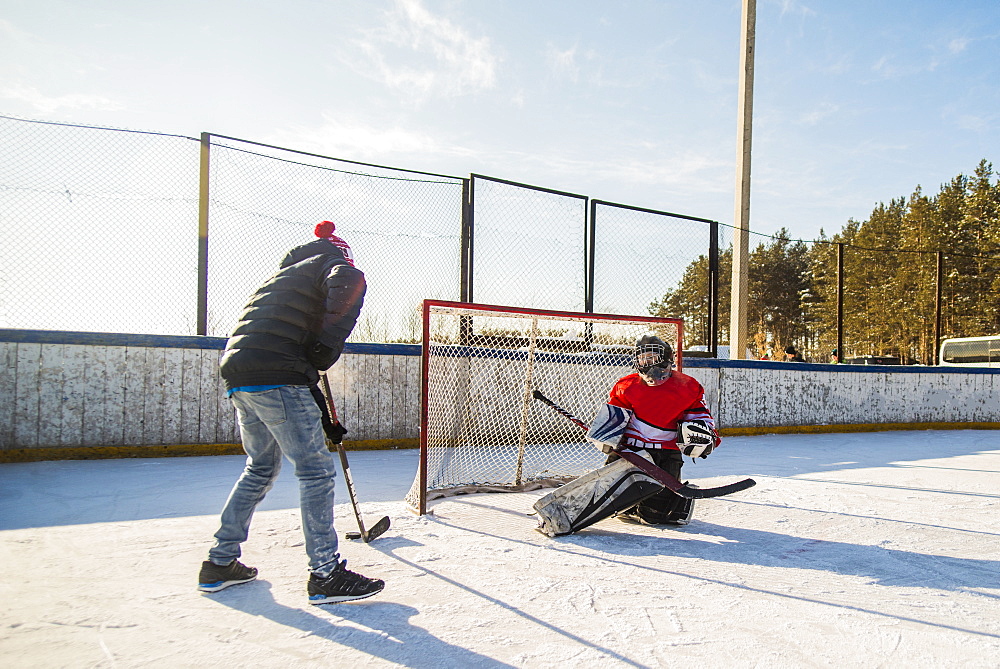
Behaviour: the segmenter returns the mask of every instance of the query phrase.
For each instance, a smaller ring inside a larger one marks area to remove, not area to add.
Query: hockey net
[[[632,353],[636,340],[644,334],[654,333],[674,348],[678,370],[681,365],[682,320],[677,319],[551,311],[429,300],[423,304],[423,320],[420,466],[405,501],[416,513],[425,514],[427,501],[448,495],[473,492],[525,490],[560,484],[604,464],[606,456],[584,441],[584,431],[535,399],[532,394],[535,389],[588,424],[606,399],[615,381],[632,372]]]

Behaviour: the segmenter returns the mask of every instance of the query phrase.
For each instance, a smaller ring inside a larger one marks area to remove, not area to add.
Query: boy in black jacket
[[[289,251],[279,270],[252,296],[228,342],[219,367],[229,396],[237,410],[243,446],[248,456],[245,470],[235,485],[222,512],[220,527],[199,576],[199,591],[211,592],[256,579],[257,569],[240,564],[241,545],[247,538],[252,515],[279,473],[283,454],[293,463],[300,483],[300,503],[310,574],[307,589],[312,605],[366,598],[381,591],[385,582],[348,571],[339,554],[333,515],[335,464],[325,440],[321,409],[314,398],[320,370],[327,370],[339,357],[360,313],[366,286],[363,273],[354,267],[349,246],[334,234],[335,224],[324,220],[314,231],[319,239]]]

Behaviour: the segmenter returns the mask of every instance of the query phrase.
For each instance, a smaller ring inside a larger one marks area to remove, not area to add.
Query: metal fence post
[[[844,301],[844,243],[837,243],[837,337],[836,344],[838,361],[843,361],[844,357],[843,342],[844,327],[843,323]]]
[[[585,234],[585,254],[584,265],[585,287],[585,312],[590,313],[594,312],[596,263],[596,216],[597,202],[589,197],[589,225]],[[587,215],[585,207],[585,219]]]
[[[939,251],[936,254],[936,282],[935,315],[934,344],[932,358],[929,364],[934,365],[939,364],[939,348],[941,344],[942,297],[943,293],[944,267],[943,269],[943,252]]]
[[[198,247],[197,300],[197,314],[196,335],[208,335],[208,238],[209,216],[209,190],[210,158],[211,134],[202,132],[201,137],[199,190],[199,243]]]
[[[462,196],[460,257],[460,302],[472,302],[472,264],[474,204],[473,199],[473,178],[462,179]],[[466,345],[470,341],[473,330],[471,317],[462,315],[459,319],[459,340],[462,345]]]
[[[461,257],[460,276],[460,302],[471,302],[471,284],[472,219],[473,214],[472,191],[472,180],[462,178],[462,198],[460,250]]]
[[[718,328],[719,296],[719,221],[711,221],[710,226],[709,263],[709,300],[708,309],[709,329],[708,344],[711,357],[718,358],[718,341],[719,337]]]

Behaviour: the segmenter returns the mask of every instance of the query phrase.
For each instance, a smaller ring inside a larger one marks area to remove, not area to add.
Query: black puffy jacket
[[[318,369],[327,369],[338,359],[360,313],[366,286],[363,273],[350,265],[339,248],[327,240],[320,239],[291,250],[281,264],[281,269],[252,296],[228,342],[220,363],[220,369],[227,388],[262,385],[313,385],[319,380]]]

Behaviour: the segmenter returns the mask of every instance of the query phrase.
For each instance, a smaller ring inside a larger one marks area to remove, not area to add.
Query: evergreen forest
[[[871,355],[899,357],[904,364],[933,364],[939,342],[935,341],[935,327],[940,307],[941,338],[1000,334],[1000,185],[990,163],[982,159],[972,176],[958,175],[930,196],[919,187],[910,195],[877,204],[866,221],[849,220],[842,230],[828,239],[822,229],[819,238],[810,242],[795,240],[785,228],[751,248],[749,259],[749,348],[759,358],[783,359],[785,346],[794,345],[811,362],[828,362],[837,340],[838,248],[843,248],[843,359]],[[701,256],[687,267],[679,285],[648,306],[651,315],[680,317],[685,320],[685,348],[708,344],[708,256]],[[719,343],[729,341],[732,246],[719,252]],[[938,261],[941,265],[940,304],[938,300]]]

